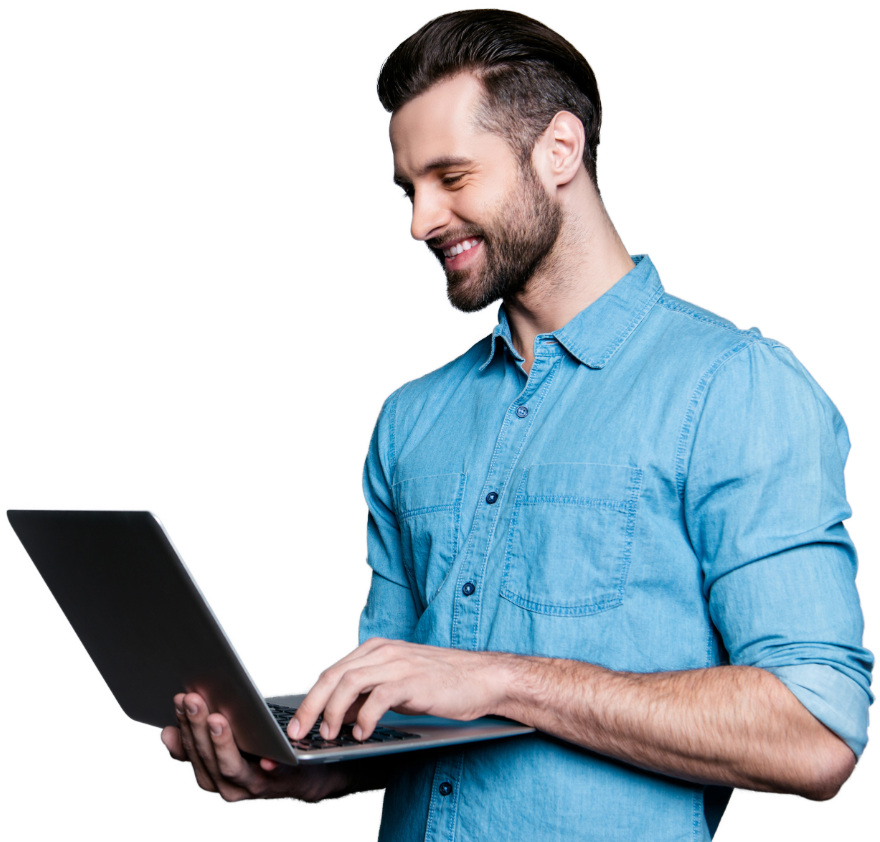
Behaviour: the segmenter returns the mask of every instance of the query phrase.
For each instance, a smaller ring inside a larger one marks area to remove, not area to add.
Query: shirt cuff
[[[825,664],[800,664],[791,666],[773,667],[768,670],[783,682],[786,686],[814,716],[848,744],[858,759],[863,752],[867,742],[868,709],[873,700],[871,692],[833,667]]]

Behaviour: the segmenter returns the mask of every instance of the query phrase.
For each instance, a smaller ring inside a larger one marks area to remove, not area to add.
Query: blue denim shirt
[[[636,267],[559,331],[535,338],[532,371],[525,375],[503,311],[493,333],[446,366],[400,388],[385,403],[372,438],[363,480],[368,507],[368,559],[374,575],[360,627],[360,640],[380,636],[469,650],[494,650],[581,660],[616,670],[647,672],[695,669],[730,663],[758,666],[775,674],[811,712],[860,754],[866,744],[872,654],[861,646],[863,622],[855,585],[856,553],[842,522],[850,516],[842,476],[849,445],[846,428],[834,405],[785,346],[666,294],[648,256],[636,256]],[[386,790],[381,840],[517,840],[522,838],[588,840],[692,840],[712,838],[730,790],[702,786],[642,770],[539,733],[442,752],[410,754]]]

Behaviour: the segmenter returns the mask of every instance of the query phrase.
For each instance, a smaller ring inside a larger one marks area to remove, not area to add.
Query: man
[[[711,838],[734,786],[826,799],[838,792],[865,746],[872,655],[861,646],[862,620],[854,584],[855,552],[841,521],[850,516],[842,485],[848,437],[834,406],[785,347],[666,294],[648,256],[630,257],[604,209],[595,173],[601,111],[593,71],[572,46],[541,24],[511,12],[483,11],[449,14],[428,24],[392,52],[379,79],[379,96],[388,111],[396,181],[413,203],[412,236],[425,242],[446,270],[450,301],[465,312],[503,301],[494,333],[447,366],[399,389],[384,403],[364,468],[372,587],[361,620],[361,647],[323,673],[288,728],[294,739],[323,714],[322,733],[332,739],[346,720],[364,740],[387,709],[465,719],[497,713],[537,727],[537,734],[465,748],[305,771],[243,760],[227,722],[194,693],[174,698],[181,728],[162,732],[172,756],[192,762],[200,784],[230,799],[288,796],[312,800],[387,786],[381,839],[522,838],[626,839]]]

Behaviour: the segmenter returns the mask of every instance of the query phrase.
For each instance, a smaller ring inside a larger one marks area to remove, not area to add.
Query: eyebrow
[[[430,161],[425,164],[417,174],[417,176],[423,176],[435,170],[444,169],[461,166],[468,166],[473,164],[473,160],[463,157],[442,157]],[[395,184],[402,187],[411,186],[412,182],[401,174],[395,173],[393,179]]]

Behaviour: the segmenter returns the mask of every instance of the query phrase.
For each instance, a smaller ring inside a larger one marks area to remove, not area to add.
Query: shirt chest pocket
[[[619,606],[623,601],[630,562],[642,473],[639,469],[624,466],[570,463],[532,465],[525,470],[517,492],[506,548],[501,597],[532,612],[561,616],[584,616]]]
[[[463,472],[407,479],[392,485],[392,492],[401,535],[401,548],[404,564],[424,608],[436,593],[450,569],[458,550],[461,504],[466,476]]]

